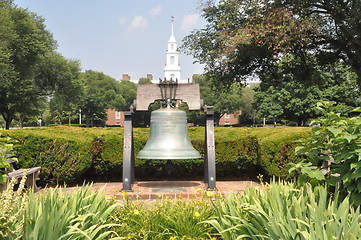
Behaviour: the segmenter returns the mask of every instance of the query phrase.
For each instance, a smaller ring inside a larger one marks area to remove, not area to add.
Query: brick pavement
[[[118,200],[124,199],[124,195],[131,199],[142,200],[149,200],[167,198],[196,198],[200,196],[199,190],[203,191],[207,191],[207,186],[204,182],[198,181],[139,181],[132,185],[133,192],[122,192],[122,182],[99,182],[93,183],[93,189],[98,190],[104,187],[104,193],[109,196],[114,196]],[[246,187],[253,186],[259,187],[258,182],[250,181],[217,181],[216,186],[219,194],[225,195],[231,192],[242,192]],[[65,191],[70,192],[75,187],[68,187]]]

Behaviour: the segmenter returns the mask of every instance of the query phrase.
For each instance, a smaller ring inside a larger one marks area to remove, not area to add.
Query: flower
[[[198,212],[195,212],[194,215],[196,218],[200,217],[202,215]]]
[[[139,214],[139,210],[135,209],[133,212],[134,215],[138,215]]]
[[[122,196],[126,196],[128,193],[124,191],[122,191],[121,194]]]
[[[202,191],[202,189],[201,188],[197,188],[195,192],[197,193],[201,193]]]
[[[169,239],[172,240],[170,239],[174,239],[174,237],[172,235]]]
[[[213,192],[209,191],[206,191],[206,193],[208,197],[212,197],[214,195]]]

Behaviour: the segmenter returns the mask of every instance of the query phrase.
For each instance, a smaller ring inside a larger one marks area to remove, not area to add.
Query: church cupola
[[[166,63],[164,69],[165,78],[168,80],[172,79],[173,80],[179,79],[177,80],[180,81],[180,73],[181,71],[179,61],[179,54],[177,46],[177,42],[174,36],[173,31],[173,26],[174,18],[172,15],[171,26],[171,35],[168,42],[168,45],[166,53]]]

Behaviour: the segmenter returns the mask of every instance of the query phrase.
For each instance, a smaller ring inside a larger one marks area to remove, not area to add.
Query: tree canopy
[[[334,101],[338,103],[336,107],[339,113],[346,113],[361,104],[360,92],[357,89],[356,78],[356,74],[350,70],[350,68],[341,62],[325,65],[321,68],[315,65],[311,74],[313,78],[319,84],[310,84],[297,81],[294,75],[284,71],[284,64],[287,64],[287,58],[273,66],[272,70],[266,72],[262,77],[264,80],[256,91],[254,105],[259,118],[286,120],[296,121],[300,125],[304,125],[308,119],[316,117],[319,113],[315,110],[317,102],[326,100],[330,101]]]
[[[203,16],[207,22],[206,26],[202,29],[195,30],[183,40],[182,50],[186,53],[192,55],[201,63],[205,64],[208,76],[220,85],[229,85],[233,82],[243,82],[250,76],[266,71],[286,55],[291,54],[294,61],[289,62],[290,66],[289,70],[297,77],[297,81],[305,82],[314,80],[309,74],[315,57],[319,65],[327,64],[341,60],[350,65],[352,69],[357,75],[357,82],[359,90],[361,89],[361,26],[361,2],[350,0],[341,1],[335,0],[277,0],[273,1],[265,0],[236,0],[230,1],[223,0],[219,1],[204,1],[202,6]]]
[[[119,82],[109,76],[108,76],[103,73],[89,70],[81,74],[80,83],[82,87],[79,99],[79,107],[84,115],[88,126],[91,120],[97,119],[102,120],[106,120],[106,109],[111,108],[118,110],[124,110],[126,102],[122,95],[123,90]]]
[[[226,113],[232,113],[240,109],[242,102],[242,94],[240,86],[236,83],[232,85],[230,90],[226,91],[217,90],[212,83],[206,76],[202,75],[196,75],[192,78],[195,83],[199,83],[200,89],[201,99],[203,99],[204,104],[208,106],[213,106],[212,110],[214,110],[216,115],[217,121]]]
[[[23,115],[36,114],[38,108],[45,99],[45,97],[53,94],[56,90],[65,89],[64,86],[68,86],[69,81],[64,81],[66,77],[61,77],[62,71],[53,72],[64,59],[55,53],[56,43],[50,32],[46,30],[43,19],[35,14],[25,9],[20,8],[16,6],[10,1],[0,1],[0,17],[1,21],[0,28],[0,112],[6,123],[7,130],[16,115]],[[53,69],[49,70],[50,66]]]

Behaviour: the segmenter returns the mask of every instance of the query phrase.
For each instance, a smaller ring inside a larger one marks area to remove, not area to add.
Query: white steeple
[[[179,83],[180,81],[180,73],[181,71],[179,61],[179,53],[177,47],[177,42],[174,36],[173,32],[173,28],[174,16],[172,16],[171,19],[171,35],[168,42],[168,45],[166,53],[166,63],[164,69],[165,78],[168,80],[172,79],[174,80],[178,79]]]

